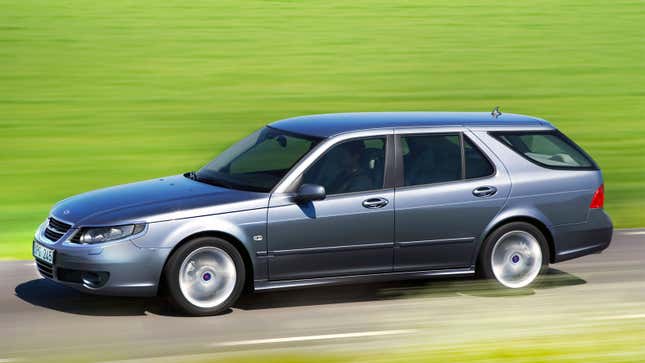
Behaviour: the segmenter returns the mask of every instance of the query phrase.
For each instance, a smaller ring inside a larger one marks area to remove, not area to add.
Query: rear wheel
[[[539,229],[531,224],[523,222],[514,222],[502,226],[491,233],[484,242],[480,259],[480,271],[484,277],[495,280],[499,285],[509,288],[521,288],[526,287],[533,283],[548,266],[548,259],[549,253],[545,237]]]
[[[168,293],[173,304],[186,313],[193,315],[213,315],[221,313],[228,309],[238,298],[244,287],[245,271],[242,258],[236,248],[226,241],[218,238],[210,237],[201,237],[188,242],[177,249],[170,258],[166,267],[165,276],[168,286]]]

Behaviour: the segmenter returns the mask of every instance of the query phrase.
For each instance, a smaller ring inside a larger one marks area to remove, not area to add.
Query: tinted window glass
[[[488,160],[478,148],[466,137],[464,137],[464,150],[465,154],[466,176],[467,179],[474,178],[478,178],[488,176],[494,174],[494,168]]]
[[[322,185],[325,189],[327,194],[337,194],[381,189],[383,184],[386,138],[370,138],[369,139],[353,140],[344,142],[333,147],[314,163],[303,175],[302,183]]]
[[[459,136],[458,134],[424,135],[405,136],[401,137],[403,155],[404,177],[404,185],[408,186],[452,181],[461,179],[461,150]]]
[[[518,133],[520,132],[506,133],[501,132],[493,134],[513,149],[527,158],[541,165],[553,167],[578,168],[588,168],[594,166],[593,162],[584,155],[575,144],[557,132],[536,132]]]
[[[247,137],[231,147],[207,165],[197,172],[198,180],[205,182],[232,188],[268,192],[278,183],[297,161],[301,158],[318,143],[319,139],[296,135],[271,128],[265,127]]]
[[[263,140],[255,145],[246,152],[230,162],[229,169],[231,174],[245,173],[270,170],[289,170],[304,154],[308,152],[312,145],[313,141],[288,135],[279,135],[274,138]]]

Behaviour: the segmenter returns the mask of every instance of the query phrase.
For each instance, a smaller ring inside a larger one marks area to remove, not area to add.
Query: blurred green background
[[[585,148],[602,167],[606,177],[607,209],[618,227],[645,226],[645,123],[645,75],[644,7],[641,1],[424,1],[167,1],[0,1],[0,258],[29,258],[32,234],[53,203],[73,194],[97,188],[196,169],[240,137],[272,120],[310,113],[357,111],[417,110],[488,111],[499,104],[503,111],[546,117]]]

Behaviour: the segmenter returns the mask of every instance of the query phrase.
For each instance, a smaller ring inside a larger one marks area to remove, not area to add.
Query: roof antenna
[[[498,117],[502,115],[502,114],[499,109],[499,106],[496,106],[491,113],[491,116],[497,119]]]

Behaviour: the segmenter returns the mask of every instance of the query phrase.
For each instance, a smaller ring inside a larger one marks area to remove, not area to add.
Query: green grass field
[[[502,111],[540,116],[553,122],[590,152],[606,173],[607,209],[618,227],[645,226],[645,122],[645,43],[643,39],[645,4],[640,1],[567,1],[505,2],[435,1],[229,1],[0,1],[0,258],[29,258],[32,233],[55,201],[82,191],[196,169],[238,138],[274,119],[313,113],[356,111],[413,110],[487,111],[500,104]]]

